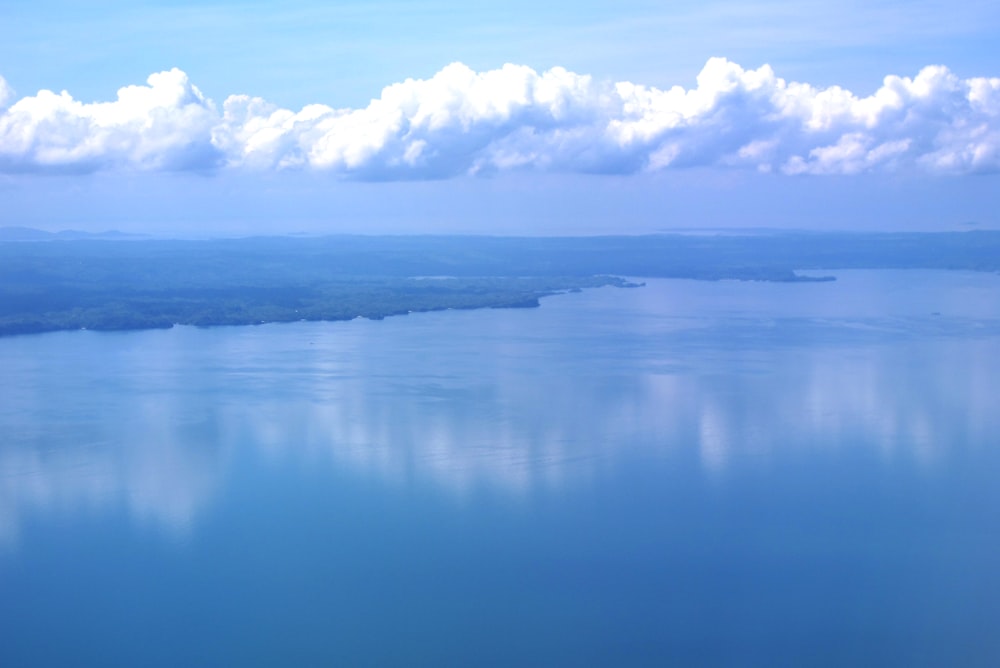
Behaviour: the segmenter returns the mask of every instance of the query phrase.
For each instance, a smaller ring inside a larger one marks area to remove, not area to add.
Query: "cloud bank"
[[[623,174],[689,167],[719,167],[797,174],[851,174],[869,172],[971,173],[1000,171],[1000,78],[961,79],[943,66],[928,66],[912,78],[889,75],[874,94],[862,98],[841,87],[820,88],[779,78],[768,65],[750,71],[722,58],[709,59],[692,88],[659,89],[628,82],[603,82],[556,67],[541,73],[516,64],[480,73],[455,62],[424,81],[411,79],[388,86],[364,109],[339,109],[316,103],[295,112],[248,95],[231,95],[220,106],[208,98],[178,69],[152,74],[145,85],[121,88],[115,101],[83,103],[65,92],[44,91],[18,99],[0,77],[0,170],[8,172],[89,171],[112,169],[165,170],[316,170],[364,180],[439,178],[513,170]]]

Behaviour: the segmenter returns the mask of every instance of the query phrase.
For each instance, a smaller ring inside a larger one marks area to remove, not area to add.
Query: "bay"
[[[826,284],[649,280],[639,289],[604,288],[545,298],[541,308],[425,313],[387,319],[117,333],[65,332],[0,339],[0,666],[385,665],[996,665],[1000,658],[994,620],[1000,619],[1000,449],[1000,276],[984,273],[925,271],[842,271]]]

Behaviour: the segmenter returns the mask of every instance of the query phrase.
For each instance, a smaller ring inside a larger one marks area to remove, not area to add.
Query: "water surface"
[[[642,289],[605,288],[547,298],[540,309],[453,311],[368,321],[116,333],[68,332],[0,339],[0,666],[357,665],[928,665],[998,666],[1000,603],[1000,450],[1000,276],[962,272],[850,271],[831,283],[795,284],[654,280]]]

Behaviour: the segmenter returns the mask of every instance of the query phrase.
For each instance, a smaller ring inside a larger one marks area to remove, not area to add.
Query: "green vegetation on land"
[[[1000,232],[956,234],[784,234],[729,236],[660,235],[639,237],[534,238],[415,236],[384,237],[340,236],[313,238],[271,237],[206,241],[88,240],[0,242],[0,335],[86,328],[107,330],[169,327],[175,324],[212,325],[383,317],[417,311],[537,306],[540,296],[602,285],[630,286],[621,276],[788,281],[805,282],[825,279],[798,275],[795,270],[847,268],[924,268],[1000,270]]]

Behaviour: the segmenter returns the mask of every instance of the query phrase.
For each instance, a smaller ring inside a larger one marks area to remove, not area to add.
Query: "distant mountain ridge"
[[[135,240],[150,239],[150,235],[135,233],[129,233],[113,230],[98,232],[89,232],[74,230],[63,230],[56,232],[51,232],[34,228],[19,226],[0,227],[0,242],[37,241],[80,240]]]

